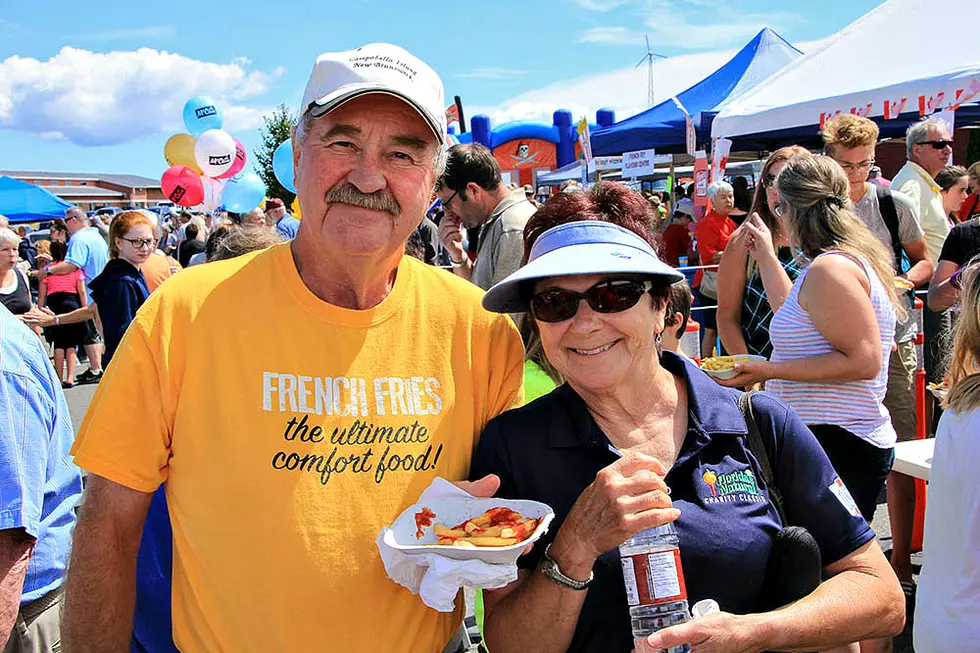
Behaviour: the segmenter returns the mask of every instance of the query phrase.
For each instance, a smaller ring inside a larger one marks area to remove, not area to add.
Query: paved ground
[[[66,391],[66,395],[76,432],[80,425],[97,387],[96,385],[81,385]],[[883,550],[890,550],[891,540],[886,504],[880,503],[872,523],[873,530],[878,534],[878,538]],[[911,621],[912,617],[911,610],[907,617],[906,629],[901,636],[895,639],[894,653],[913,653],[911,641]],[[917,568],[921,561],[921,555],[915,554],[912,559]],[[84,365],[79,365],[77,370],[78,374],[88,368]]]

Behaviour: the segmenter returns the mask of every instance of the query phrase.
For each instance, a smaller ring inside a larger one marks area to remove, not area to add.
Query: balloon
[[[192,207],[200,203],[204,197],[204,184],[201,176],[188,167],[184,166],[173,166],[164,173],[161,179],[161,187],[163,192],[168,199],[178,205],[188,207]]]
[[[222,196],[223,203],[226,210],[237,213],[245,213],[259,206],[266,193],[266,188],[260,177],[254,173],[240,173],[227,181]]]
[[[279,145],[274,152],[272,161],[274,174],[281,185],[292,193],[296,193],[294,182],[293,149],[291,138]]]
[[[302,220],[300,204],[298,200],[298,195],[294,200],[291,206],[292,211],[292,215],[298,220]]]
[[[188,132],[194,137],[198,137],[207,130],[221,128],[223,123],[222,112],[208,96],[199,95],[191,98],[186,102],[183,111],[183,122]]]
[[[214,210],[221,205],[223,189],[222,181],[208,177],[203,177],[204,195],[202,202],[202,210],[209,212]]]
[[[185,133],[179,133],[171,136],[167,141],[164,148],[164,154],[169,166],[185,166],[190,168],[200,175],[202,172],[195,159],[194,154],[194,147],[197,140],[192,136]]]
[[[236,152],[236,141],[232,136],[220,129],[211,129],[201,134],[198,138],[194,149],[195,159],[205,175],[212,177],[218,177],[230,169],[235,162]]]
[[[247,160],[247,151],[244,145],[237,138],[233,138],[235,145],[235,156],[232,165],[228,170],[221,174],[216,176],[217,179],[228,179],[239,173],[244,167]]]

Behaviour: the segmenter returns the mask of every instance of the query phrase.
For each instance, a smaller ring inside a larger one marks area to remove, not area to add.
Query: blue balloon
[[[297,193],[294,182],[293,150],[292,139],[287,139],[276,148],[273,155],[272,162],[274,174],[281,185],[292,193]]]
[[[209,129],[221,129],[223,122],[222,112],[210,97],[199,95],[191,98],[185,104],[183,111],[183,122],[188,132],[196,138]]]
[[[266,188],[260,177],[253,172],[237,174],[227,181],[222,194],[222,201],[226,210],[237,213],[245,213],[259,206],[266,194]]]

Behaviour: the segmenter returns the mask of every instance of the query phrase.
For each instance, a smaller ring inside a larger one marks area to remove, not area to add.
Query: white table
[[[935,438],[924,439],[897,443],[895,447],[895,458],[892,471],[928,481],[929,479],[934,452]]]

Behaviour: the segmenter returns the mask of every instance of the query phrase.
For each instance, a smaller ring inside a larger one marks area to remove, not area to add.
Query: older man
[[[523,239],[523,227],[538,208],[528,200],[523,188],[511,190],[502,182],[500,167],[490,150],[479,144],[455,145],[450,151],[446,172],[441,180],[438,194],[445,209],[445,216],[440,224],[439,238],[451,257],[454,272],[485,290],[515,271],[520,265],[524,254]],[[475,262],[471,262],[462,244],[462,228],[472,229],[481,226]]]
[[[82,493],[80,472],[67,455],[74,436],[67,405],[58,379],[38,338],[4,307],[0,305],[0,649],[6,653],[53,653],[60,650],[59,606],[62,602],[62,577],[67,563],[72,529],[75,524],[75,506]]]
[[[272,198],[267,201],[265,206],[266,220],[268,225],[274,227],[279,234],[285,239],[290,240],[296,237],[299,227],[300,221],[288,213],[282,200],[278,198]]]
[[[68,274],[80,269],[84,272],[89,303],[92,304],[91,291],[89,285],[102,271],[109,259],[109,250],[106,242],[97,228],[93,226],[87,214],[78,207],[72,207],[65,212],[65,225],[70,235],[67,253],[64,261],[54,264],[47,269],[47,274]],[[78,383],[98,383],[102,376],[102,339],[94,321],[90,320],[86,322],[87,334],[83,343],[89,362],[90,369],[75,377]]]
[[[465,479],[478,435],[488,420],[520,400],[523,356],[520,338],[509,319],[483,312],[478,288],[402,254],[406,240],[423,216],[444,162],[445,118],[441,80],[426,64],[395,45],[373,44],[352,51],[320,55],[307,85],[293,142],[295,175],[303,216],[297,239],[259,252],[182,271],[151,296],[130,327],[76,440],[76,462],[91,472],[84,511],[74,540],[65,614],[66,650],[124,650],[129,646],[133,612],[134,563],[151,494],[163,482],[174,532],[173,640],[184,653],[328,650],[433,652],[447,642],[459,617],[431,611],[415,596],[387,578],[374,539],[436,477]],[[492,477],[469,489],[485,495],[496,488]],[[271,328],[290,337],[268,340]]]

